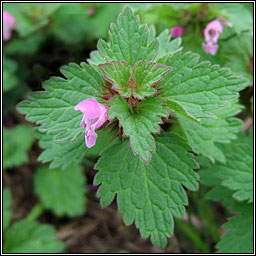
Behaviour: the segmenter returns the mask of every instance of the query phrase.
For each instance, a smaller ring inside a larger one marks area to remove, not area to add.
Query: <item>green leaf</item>
[[[59,77],[53,77],[44,83],[44,88],[46,91],[37,92],[31,95],[29,98],[18,105],[18,109],[21,113],[26,114],[29,120],[41,125],[39,129],[41,132],[56,133],[55,140],[57,141],[74,140],[84,129],[79,125],[83,115],[78,111],[74,111],[74,107],[80,102],[89,98],[95,98],[97,92],[101,92],[103,90],[98,86],[104,84],[104,81],[101,76],[98,69],[95,68],[84,63],[80,65],[74,64],[70,64],[61,68],[61,73],[68,79],[64,79]]]
[[[224,151],[226,155],[227,163],[225,166],[218,162],[218,166],[223,178],[222,184],[232,190],[237,191],[233,195],[234,198],[240,201],[243,200],[247,200],[252,203],[253,199],[253,149],[252,145],[242,144],[233,144],[225,145]]]
[[[183,55],[178,51],[168,58],[165,64],[166,65],[172,68],[164,77],[163,81],[159,84],[159,88],[162,88],[162,98],[167,101],[167,106],[169,101],[175,102],[176,104],[180,105],[181,109],[185,109],[180,113],[182,114],[186,113],[187,116],[200,121],[200,118],[205,117],[216,117],[212,111],[213,109],[217,109],[226,106],[230,99],[238,97],[238,91],[242,90],[247,85],[246,80],[231,75],[228,69],[221,68],[217,65],[212,65],[208,62],[203,62],[199,63],[199,57],[197,54],[193,54],[189,52]]]
[[[228,60],[224,67],[226,67],[230,68],[233,74],[235,74],[240,75],[249,80],[248,84],[252,86],[253,80],[252,62],[253,50],[253,33],[248,31],[249,32],[244,32],[242,33],[232,37],[228,40],[221,43],[222,47],[222,51],[228,56]]]
[[[221,201],[224,206],[229,207],[230,207],[236,203],[235,199],[232,197],[233,193],[233,191],[228,188],[223,186],[222,183],[221,175],[218,171],[218,168],[212,168],[212,162],[210,162],[208,158],[202,157],[198,157],[197,159],[201,170],[198,172],[200,176],[200,183],[205,185],[212,188],[211,189],[206,195],[205,198],[209,200],[217,201]]]
[[[163,65],[152,62],[148,63],[145,61],[141,61],[135,64],[133,68],[123,61],[120,62],[116,61],[112,61],[112,62],[99,65],[100,69],[105,73],[104,77],[112,86],[114,88],[118,91],[120,95],[124,97],[128,97],[132,96],[139,99],[150,96],[155,95],[156,91],[153,87],[157,85],[163,79],[163,75],[167,73],[171,69]]]
[[[163,103],[160,99],[153,97],[145,99],[139,103],[138,110],[131,111],[127,102],[127,101],[119,96],[116,96],[116,98],[109,101],[110,107],[108,111],[108,115],[110,119],[118,118],[118,119],[124,130],[124,135],[130,137],[130,143],[132,148],[135,155],[139,155],[141,159],[145,161],[146,163],[150,162],[151,156],[151,152],[155,152],[155,142],[153,137],[150,133],[156,133],[160,131],[159,125],[161,122],[161,116],[163,117],[168,115],[167,109],[163,107]]]
[[[232,194],[233,198],[239,201],[246,200],[252,203],[253,199],[253,139],[248,140],[248,139],[244,134],[240,133],[238,139],[228,144],[219,144],[220,148],[225,155],[226,159],[226,164],[218,162],[215,163],[215,165],[209,165],[207,169],[208,174],[203,174],[209,176],[212,172],[218,179],[217,184],[221,185],[228,188],[233,191]],[[202,173],[206,171],[203,169]],[[204,177],[202,181],[204,184]],[[211,177],[207,179],[212,179]]]
[[[7,11],[15,17],[17,26],[17,29],[19,33],[22,37],[25,37],[32,33],[37,31],[45,26],[49,23],[49,16],[57,9],[60,4],[58,3],[5,3],[3,7],[4,10]]]
[[[19,221],[14,224],[7,230],[5,234],[4,247],[3,249],[4,253],[58,253],[62,251],[65,247],[63,242],[58,240],[55,234],[54,235],[55,231],[53,226],[45,224],[40,224],[37,222],[24,219],[24,220]]]
[[[229,231],[223,235],[220,242],[216,246],[218,249],[217,253],[253,253],[253,244],[254,239],[253,230],[254,225],[253,214],[253,204],[244,203],[239,205],[239,209],[237,206],[238,213],[236,216],[229,218],[228,222],[222,226]]]
[[[228,17],[232,24],[234,29],[238,33],[242,32],[244,30],[252,29],[253,27],[253,10],[249,10],[251,9],[247,7],[252,5],[252,3],[220,3],[222,4],[218,4],[219,10],[221,10],[223,15]]]
[[[91,148],[86,152],[85,156],[86,160],[88,159],[97,160],[99,156],[104,150],[120,141],[122,139],[118,136],[116,136],[116,135],[118,131],[117,129],[113,129],[113,127],[109,127],[111,128],[104,128],[103,130],[99,130],[95,132],[99,135],[98,136],[95,146]],[[92,167],[93,167],[95,163],[94,162]]]
[[[208,199],[216,201],[220,201],[233,212],[238,212],[238,215],[229,219],[229,221],[222,227],[229,230],[224,235],[221,240],[217,245],[218,253],[253,253],[253,205],[243,201],[243,202],[236,201],[236,196],[233,191],[228,187],[224,186],[223,179],[225,182],[225,173],[217,164],[213,165],[205,158],[199,157],[199,163],[202,170],[199,172],[200,178],[201,183],[213,188],[206,194],[206,199]],[[237,141],[238,148],[243,144],[239,144],[239,142],[243,141],[245,146],[248,141],[248,137],[245,137],[244,134],[240,134],[239,138]],[[229,177],[234,176],[233,179],[238,181],[243,179],[242,175],[232,174],[230,172]],[[241,160],[241,158],[237,160]],[[251,141],[252,144],[252,138]]]
[[[51,17],[51,25],[47,28],[53,36],[58,38],[74,47],[74,44],[79,44],[83,45],[90,41],[90,42],[94,39],[102,38],[106,38],[109,27],[111,23],[115,21],[119,14],[122,10],[122,5],[118,3],[101,4],[87,3],[83,3],[62,3],[60,7]],[[93,6],[95,9],[95,14],[90,16],[88,8]],[[87,26],[84,24],[91,24]]]
[[[86,177],[83,172],[82,166],[75,165],[67,168],[63,170],[59,169],[50,169],[47,167],[40,167],[37,171],[34,177],[35,190],[45,208],[52,210],[55,214],[55,215],[60,217],[65,216],[73,217],[80,216],[85,213],[86,200],[85,196],[87,192],[86,185]]]
[[[228,143],[232,140],[237,138],[236,133],[238,133],[242,126],[242,120],[232,117],[241,111],[241,105],[236,104],[236,101],[233,101],[232,104],[221,109],[212,111],[215,115],[217,119],[204,118],[202,124],[193,121],[178,113],[175,115],[178,119],[180,125],[190,145],[195,153],[203,155],[207,157],[212,161],[218,160],[224,162],[225,162],[225,157],[223,153],[220,148],[219,149],[215,142],[224,143]]]
[[[15,56],[30,56],[36,54],[40,48],[40,47],[45,40],[47,39],[42,33],[38,32],[37,33],[33,33],[33,34],[25,38],[14,38],[8,42],[4,49],[5,54]]]
[[[138,62],[144,60],[149,62],[154,60],[158,52],[159,44],[158,40],[156,39],[150,42],[149,37],[149,28],[145,25],[140,25],[139,17],[134,15],[132,11],[129,7],[126,7],[120,15],[118,19],[117,24],[112,24],[109,32],[109,36],[110,42],[106,43],[104,40],[100,40],[97,47],[99,51],[105,58],[106,62],[109,62],[114,60],[119,61],[124,61],[132,66]]]
[[[109,146],[116,142],[118,138],[114,139],[111,143],[110,140],[114,134],[113,130],[112,133],[109,129],[99,130],[95,132],[99,135],[98,136],[95,146],[89,150],[89,148],[85,147],[85,141],[84,134],[79,134],[76,140],[71,142],[70,141],[56,142],[54,140],[55,134],[48,134],[41,132],[37,129],[35,129],[34,134],[39,140],[39,146],[45,150],[39,155],[38,160],[42,162],[42,163],[46,163],[50,162],[49,168],[51,169],[60,167],[64,169],[71,165],[83,163],[82,162],[85,157],[98,157],[99,153]]]
[[[3,92],[6,92],[14,88],[18,83],[18,79],[16,75],[17,67],[17,63],[13,60],[9,58],[3,57]]]
[[[233,74],[240,75],[246,79],[247,79],[248,83],[248,86],[253,84],[253,72],[249,70],[250,64],[252,67],[252,63],[250,63],[250,59],[249,56],[245,55],[240,54],[242,53],[237,53],[235,54],[234,54],[229,57],[229,61],[226,63],[225,67],[230,68]],[[252,62],[252,59],[251,60]]]
[[[128,86],[128,83],[131,77],[131,67],[127,62],[123,61],[119,62],[120,61],[112,61],[112,62],[99,65],[100,69],[104,72],[104,76],[107,81],[124,97],[128,97],[131,96],[131,90]]]
[[[136,86],[133,94],[135,98],[143,99],[145,95],[145,97],[153,96],[156,92],[154,88],[151,87],[153,87],[160,83],[160,82],[165,74],[171,70],[167,67],[163,65],[154,63],[153,62],[147,63],[145,62],[147,61],[142,61],[134,65],[134,66],[132,74]]]
[[[92,39],[91,31],[91,21],[89,18],[89,14],[87,8],[83,7],[81,3],[62,3],[61,5],[51,17],[51,25],[47,29],[50,34],[55,37],[67,44],[71,46],[76,47],[73,45],[83,44],[87,41]],[[86,26],[83,24],[90,24],[90,26]]]
[[[15,128],[11,129],[7,129],[3,126],[3,168],[5,169],[10,168],[14,166],[19,166],[27,162],[28,161],[28,157],[27,152],[31,146],[34,140],[30,127],[23,125],[17,125]]]
[[[102,38],[107,38],[109,28],[112,22],[115,22],[118,16],[122,11],[123,7],[123,5],[117,2],[115,3],[107,3],[109,4],[104,3],[100,6],[99,7],[99,3],[91,4],[93,3],[87,3],[88,7],[95,7],[96,12],[95,15],[90,15],[89,18],[90,26],[84,26],[84,24],[81,24],[85,27],[88,27],[89,30],[86,37],[91,36],[95,39]],[[73,4],[77,6],[77,3]]]
[[[158,54],[155,60],[156,61],[162,63],[164,63],[166,58],[170,55],[177,51],[177,50],[181,50],[180,46],[181,44],[181,38],[176,38],[172,40],[171,41],[171,36],[168,29],[166,29],[157,37],[160,43],[159,53]]]
[[[12,216],[12,211],[11,207],[12,203],[12,197],[11,192],[9,188],[5,188],[3,191],[3,230],[4,230],[9,226]]]
[[[86,60],[88,61],[87,62],[91,65],[97,65],[106,63],[105,59],[104,58],[100,53],[99,51],[95,50],[93,51],[90,52],[90,58]]]
[[[182,219],[185,210],[184,205],[187,205],[187,197],[183,185],[191,190],[197,190],[198,186],[198,174],[192,170],[198,167],[189,152],[190,148],[182,138],[172,133],[167,133],[156,136],[156,152],[152,154],[152,159],[150,163],[146,164],[139,159],[139,157],[135,156],[129,146],[128,141],[115,145],[103,152],[101,157],[95,167],[99,171],[96,176],[94,182],[96,185],[102,183],[97,193],[101,198],[101,205],[105,206],[109,205],[117,193],[117,201],[119,210],[123,215],[124,221],[126,225],[130,225],[134,221],[143,238],[147,238],[150,234],[152,243],[160,248],[164,248],[167,242],[166,237],[172,236],[174,225],[172,215]]]
[[[39,139],[39,146],[45,150],[40,155],[37,159],[43,163],[51,162],[49,168],[56,168],[60,167],[64,169],[71,165],[76,164],[80,164],[82,161],[88,149],[85,145],[85,140],[84,135],[80,134],[75,141],[71,142],[70,141],[56,142],[54,140],[55,134],[48,134],[41,132],[37,128],[34,132],[35,136]]]

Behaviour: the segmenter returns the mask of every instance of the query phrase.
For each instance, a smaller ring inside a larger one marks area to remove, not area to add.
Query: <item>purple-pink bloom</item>
[[[219,47],[218,44],[206,43],[202,43],[202,46],[205,52],[212,55],[216,55],[218,48]]]
[[[74,107],[76,111],[80,110],[83,114],[83,117],[81,121],[80,126],[82,126],[86,129],[85,132],[85,142],[87,147],[89,148],[93,147],[96,143],[96,141],[98,136],[94,129],[96,129],[102,126],[108,119],[107,110],[109,109],[103,105],[99,103],[94,99],[88,99],[81,102]]]
[[[216,44],[218,41],[219,34],[223,32],[223,28],[221,22],[217,20],[213,20],[215,21],[210,22],[206,27],[204,31],[205,42],[206,41],[208,43]]]
[[[89,7],[88,9],[88,13],[91,15],[93,15],[95,12],[95,8],[93,7]]]
[[[15,19],[9,12],[5,11],[3,11],[3,40],[5,41],[10,39],[11,37],[11,31],[16,28],[16,23]]]
[[[181,37],[183,34],[185,29],[184,28],[179,26],[176,26],[172,28],[171,31],[171,35],[174,37]]]
[[[218,42],[219,34],[223,32],[223,28],[222,23],[220,20],[214,20],[207,25],[204,31],[205,42],[201,44],[205,52],[210,54],[212,55],[216,55],[218,48],[219,47],[217,43]]]

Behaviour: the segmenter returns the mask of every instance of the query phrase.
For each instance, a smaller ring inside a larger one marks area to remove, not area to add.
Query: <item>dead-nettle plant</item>
[[[190,52],[182,53],[180,37],[173,40],[166,29],[157,37],[153,26],[141,25],[138,17],[134,15],[130,8],[125,8],[119,17],[117,23],[112,25],[109,32],[109,42],[100,39],[97,45],[98,50],[92,52],[88,63],[70,64],[61,68],[61,72],[67,78],[53,77],[44,83],[44,91],[36,92],[18,106],[18,110],[26,115],[29,120],[39,125],[36,133],[41,147],[45,149],[38,159],[44,162],[51,162],[50,168],[66,167],[72,164],[79,164],[97,142],[103,141],[99,138],[111,130],[114,140],[104,144],[95,168],[98,172],[94,181],[95,185],[101,184],[98,193],[101,205],[105,207],[111,203],[117,194],[118,208],[127,226],[134,221],[143,238],[150,237],[153,244],[162,249],[167,245],[167,238],[172,236],[174,228],[173,216],[180,218],[184,217],[185,207],[188,202],[185,188],[193,191],[198,189],[199,176],[195,170],[199,168],[192,154],[199,154],[208,158],[213,162],[217,160],[225,163],[225,156],[218,143],[229,143],[240,129],[241,121],[233,117],[242,109],[237,102],[238,92],[246,86],[246,80],[231,75],[230,71],[208,62],[200,62],[198,55]],[[167,125],[172,121],[175,125]]]

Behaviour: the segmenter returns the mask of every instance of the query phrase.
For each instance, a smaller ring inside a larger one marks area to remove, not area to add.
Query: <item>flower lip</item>
[[[84,115],[91,119],[93,119],[99,117],[101,114],[101,110],[99,106],[99,103],[94,99],[89,99],[85,100],[76,105],[74,109],[77,111],[77,110],[81,111]]]
[[[86,146],[89,148],[93,147],[96,143],[97,138],[98,136],[96,132],[95,131],[91,131],[91,132],[86,131],[85,134]]]
[[[218,48],[219,47],[218,44],[206,43],[202,43],[202,46],[205,52],[210,54],[214,56],[215,55],[216,55]]]

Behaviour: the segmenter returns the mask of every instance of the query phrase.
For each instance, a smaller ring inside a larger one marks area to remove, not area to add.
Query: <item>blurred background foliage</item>
[[[15,17],[17,27],[12,33],[12,38],[3,44],[3,161],[5,190],[3,194],[4,208],[4,252],[15,253],[43,252],[47,253],[60,252],[78,253],[91,252],[161,252],[148,242],[140,238],[137,230],[133,227],[125,228],[114,204],[103,211],[98,205],[98,200],[95,194],[97,189],[92,183],[95,172],[92,167],[100,151],[98,146],[87,155],[83,166],[72,166],[62,171],[58,164],[52,169],[38,162],[37,158],[42,151],[38,145],[36,138],[40,138],[40,132],[35,131],[33,136],[31,125],[16,110],[16,104],[33,91],[42,90],[42,82],[53,76],[62,76],[58,69],[63,65],[72,62],[78,63],[88,60],[91,51],[95,50],[99,38],[107,39],[110,24],[115,21],[125,5],[129,5],[140,18],[142,23],[155,26],[157,34],[168,28],[169,32],[173,26],[185,27],[181,45],[184,51],[191,51],[199,54],[202,59],[231,69],[232,73],[246,77],[249,85],[241,94],[240,103],[245,106],[239,117],[248,123],[252,115],[253,71],[253,3],[132,3],[128,4],[122,3],[3,3],[3,9]],[[205,199],[208,188],[202,184],[200,191],[189,194],[190,206],[185,220],[176,220],[175,234],[169,241],[168,247],[162,252],[181,253],[213,252],[223,230],[220,227],[231,213],[219,203],[213,203]],[[203,31],[209,22],[220,17],[224,18],[232,23],[232,27],[224,26],[224,30],[219,39],[219,48],[215,57],[204,52],[202,46],[204,39]],[[102,133],[98,141],[106,141],[111,135]],[[39,145],[43,148],[45,142]],[[60,150],[60,157],[64,157]],[[46,152],[50,158],[50,152]]]

